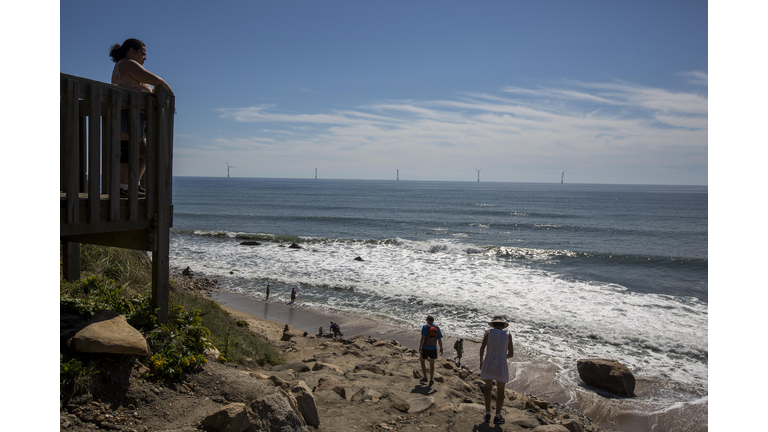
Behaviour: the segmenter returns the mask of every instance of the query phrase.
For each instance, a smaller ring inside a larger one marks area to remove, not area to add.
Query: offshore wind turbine
[[[399,169],[396,169],[397,173],[397,179],[399,182]]]
[[[477,182],[480,182],[480,173],[481,169],[476,169],[478,176]]]
[[[225,161],[227,165],[227,178],[231,177],[230,176],[230,168],[234,167],[234,166],[229,165],[227,161]]]
[[[319,167],[315,167],[315,179],[317,179],[317,168]]]
[[[565,169],[561,174],[561,184],[563,184],[564,180],[564,174],[566,171]]]

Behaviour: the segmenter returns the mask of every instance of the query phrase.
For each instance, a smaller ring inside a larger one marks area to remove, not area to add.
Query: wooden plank
[[[103,89],[117,89],[122,90],[120,102],[122,106],[129,106],[129,94],[138,94],[147,93],[140,90],[135,90],[111,84],[71,75],[60,73],[60,79],[63,80],[67,79],[79,82],[80,86],[76,95],[78,98],[85,99],[87,96],[87,91],[86,89],[88,85],[95,85],[100,87]],[[101,103],[106,108],[108,100],[107,92],[103,90]],[[140,100],[139,103],[139,109],[145,109],[144,101]],[[106,111],[102,111],[101,114],[106,116]],[[91,115],[90,112],[85,115]]]
[[[110,114],[108,121],[110,128],[110,133],[109,140],[103,146],[109,148],[109,168],[107,186],[104,191],[110,195],[109,214],[109,221],[120,221],[120,196],[119,192],[120,184],[120,156],[119,152],[120,148],[121,124],[120,96],[121,90],[117,89],[110,89]]]
[[[100,220],[100,181],[99,177],[100,169],[101,147],[100,143],[101,135],[101,124],[99,112],[100,112],[101,90],[101,86],[89,85],[89,111],[98,114],[89,116],[88,127],[88,192],[89,198],[88,223],[98,223]]]
[[[78,172],[78,192],[86,192],[86,184],[87,179],[86,175],[87,159],[87,117],[78,114],[78,167],[80,168]]]
[[[129,169],[128,183],[129,201],[129,220],[138,220],[138,191],[137,187],[138,181],[139,153],[140,139],[140,115],[138,107],[138,99],[140,99],[140,95],[132,94],[130,98],[130,124],[129,128],[130,132],[130,146]]]
[[[146,199],[147,201],[146,213],[145,217],[150,218],[154,218],[156,203],[155,197],[157,193],[157,154],[159,147],[156,141],[156,116],[162,112],[156,109],[157,97],[151,97],[146,111],[147,129],[146,168],[142,182],[147,193]]]
[[[65,192],[67,195],[67,222],[71,224],[79,223],[79,216],[78,195],[79,191],[78,182],[79,178],[78,149],[78,104],[77,100],[78,85],[78,81],[67,80],[65,92],[62,96],[65,101],[65,112],[64,125],[65,129],[64,138],[62,145],[65,149],[65,168],[66,172],[65,187]]]
[[[128,213],[128,199],[121,199],[120,219],[116,221],[109,221],[108,216],[110,209],[109,195],[103,195],[106,199],[100,200],[100,208],[99,223],[92,224],[88,223],[72,224],[68,224],[63,221],[66,214],[66,199],[62,200],[60,209],[62,220],[60,227],[60,236],[64,236],[104,232],[109,231],[120,231],[140,229],[150,229],[154,224],[154,220],[145,218],[134,221],[129,221],[127,217]],[[87,195],[83,194],[83,198],[79,200],[80,208],[80,212],[84,214],[87,210],[88,200]],[[140,213],[145,213],[146,200],[139,200],[139,209]]]
[[[105,246],[147,251],[151,250],[150,229],[139,229],[137,230],[113,231],[101,233],[76,235],[63,237],[70,242],[75,242]]]

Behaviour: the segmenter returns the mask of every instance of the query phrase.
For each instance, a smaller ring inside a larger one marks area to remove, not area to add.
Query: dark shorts
[[[437,349],[422,349],[421,354],[421,358],[425,359],[429,358],[436,359],[437,357]]]
[[[129,133],[130,129],[129,114],[129,109],[121,109],[121,133]],[[120,163],[129,163],[130,148],[129,147],[129,141],[121,141],[120,152]],[[140,138],[146,138],[146,115],[140,112]]]

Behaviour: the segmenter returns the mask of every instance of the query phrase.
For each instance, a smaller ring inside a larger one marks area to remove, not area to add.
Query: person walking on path
[[[463,355],[463,338],[459,338],[454,344],[454,349],[456,350],[457,356],[457,365],[461,367],[461,359]]]
[[[442,334],[438,326],[434,324],[434,316],[428,315],[426,319],[427,323],[422,327],[421,336],[419,344],[420,360],[423,375],[421,382],[427,382],[426,366],[425,361],[429,359],[430,368],[429,381],[430,386],[434,383],[434,378],[435,360],[437,357],[437,347],[439,344],[440,355],[443,355]]]
[[[486,413],[484,418],[484,422],[490,422],[491,414],[490,415],[493,382],[496,381],[497,388],[496,411],[493,424],[504,424],[505,421],[501,414],[505,393],[505,386],[509,379],[509,375],[507,359],[513,357],[514,349],[511,334],[505,330],[509,325],[502,316],[494,316],[492,321],[488,323],[492,328],[485,332],[480,349],[480,365],[481,373],[480,377],[485,383],[484,393]],[[487,348],[487,357],[484,355]]]
[[[266,288],[266,300],[270,299],[269,298],[270,290],[270,285],[268,284]]]
[[[296,292],[295,288],[292,288],[290,297],[291,299],[290,304],[294,304],[296,297]]]

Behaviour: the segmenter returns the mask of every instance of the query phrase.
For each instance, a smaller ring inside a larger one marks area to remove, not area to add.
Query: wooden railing
[[[60,239],[63,249],[64,278],[71,280],[79,278],[79,244],[84,243],[152,251],[152,297],[161,322],[168,322],[169,232],[172,223],[172,155],[173,151],[174,97],[165,89],[159,86],[152,94],[61,73],[60,114],[61,139],[60,144],[60,178],[61,208]],[[120,198],[120,166],[121,108],[129,108],[130,127],[129,136],[128,193],[126,198]],[[140,112],[146,114],[146,172],[139,180]],[[138,188],[139,181],[147,193],[141,198]]]

